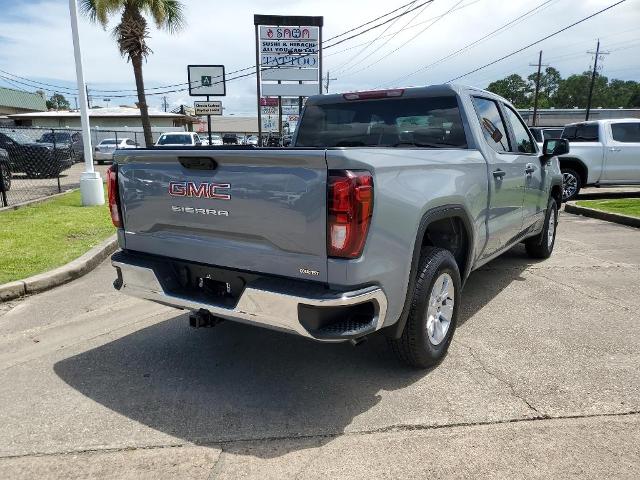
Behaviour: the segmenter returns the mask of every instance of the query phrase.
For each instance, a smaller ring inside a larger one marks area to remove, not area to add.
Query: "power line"
[[[449,80],[445,83],[449,83],[467,76],[499,62],[525,50],[552,37],[588,20],[625,2],[627,0],[619,0],[619,1],[571,24],[523,47],[516,50],[495,60],[461,75],[460,75]]]
[[[366,41],[329,54],[324,57],[329,57],[337,55],[354,49],[370,43],[372,41]],[[441,14],[434,17],[429,18],[422,21],[406,27],[404,30],[409,30],[417,28],[435,19],[443,16],[445,14]],[[454,9],[453,11],[461,10],[479,2],[483,0],[474,0],[464,5],[462,5]],[[399,32],[395,31],[385,35],[381,35],[380,38],[385,38],[390,36],[394,36]]]
[[[412,1],[397,8],[365,23],[339,34],[327,39],[326,41],[330,41],[341,37],[345,35],[361,28],[396,12],[415,3],[415,0]]]
[[[459,0],[455,5],[445,12],[442,16],[438,17],[416,34],[398,47],[394,49],[368,65],[351,73],[351,75],[358,73],[367,69],[387,58],[392,54],[396,52],[405,46],[416,38],[440,20],[456,9],[459,5],[466,0]]]
[[[407,79],[414,75],[430,68],[460,54],[469,49],[472,48],[491,37],[516,25],[525,19],[533,13],[547,6],[557,0],[547,0],[539,5],[516,17],[505,24],[485,35],[466,44],[457,50],[445,56],[406,75],[385,83],[387,85]]]
[[[340,69],[347,65],[354,60],[376,42],[381,39],[384,35],[396,22],[399,18],[388,24],[388,25],[383,32],[371,41],[365,43],[363,48],[361,49],[348,59],[340,64],[334,69],[340,71]],[[411,22],[418,16],[422,13],[423,9],[416,14],[405,26],[405,27]],[[369,54],[363,59],[359,61],[361,61],[368,58]],[[410,5],[416,2],[414,0]],[[389,41],[390,40],[386,40],[385,44]],[[393,35],[395,35],[399,32],[397,32]]]

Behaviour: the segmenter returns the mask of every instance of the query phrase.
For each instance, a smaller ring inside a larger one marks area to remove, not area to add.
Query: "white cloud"
[[[407,1],[282,0],[277,4],[254,1],[227,2],[208,0],[187,0],[186,4],[187,28],[176,36],[152,29],[149,43],[153,52],[144,68],[146,86],[151,87],[186,82],[186,65],[190,63],[225,63],[228,72],[252,65],[255,60],[253,14],[323,15],[325,19],[324,38],[329,38],[401,5]],[[467,6],[438,21],[399,51],[388,54],[424,28],[428,23],[401,31],[383,47],[350,71],[336,68],[359,51],[360,47],[335,55],[330,53],[373,39],[383,31],[384,27],[325,51],[325,67],[338,79],[331,83],[331,91],[366,89],[384,84],[435,61],[486,34],[543,2],[525,1],[497,2],[489,0],[466,0],[462,4]],[[514,72],[526,75],[534,69],[527,64],[535,62],[539,48],[544,51],[544,61],[557,67],[565,75],[582,71],[588,68],[592,58],[585,52],[593,48],[597,37],[602,38],[603,48],[612,51],[604,60],[603,74],[624,79],[640,79],[640,32],[636,29],[640,19],[640,0],[629,0],[616,8],[524,52],[465,78],[462,82],[484,87],[490,81]],[[5,2],[0,0],[0,7],[10,13],[0,18],[0,68],[15,74],[56,84],[73,85],[74,72],[67,0]],[[554,0],[544,9],[516,26],[469,50],[403,81],[407,84],[439,83],[493,60],[610,4],[614,0]],[[133,76],[130,65],[120,56],[109,31],[82,20],[81,31],[86,77],[91,87],[105,89],[134,88]],[[255,111],[255,79],[251,77],[229,83],[224,101],[228,113],[251,113]],[[444,13],[455,4],[455,0],[438,0],[419,14],[408,27]],[[190,103],[193,99],[184,92],[168,95],[171,104]],[[409,21],[419,10],[397,21],[386,33],[393,33]],[[384,42],[383,38],[354,60],[360,60]],[[151,97],[150,104],[160,106],[160,97]],[[135,99],[114,100],[111,104],[130,103]],[[378,63],[359,72],[357,71],[382,58]]]

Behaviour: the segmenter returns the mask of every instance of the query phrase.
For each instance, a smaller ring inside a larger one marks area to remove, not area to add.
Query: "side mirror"
[[[569,144],[568,140],[561,138],[557,139],[546,139],[543,144],[542,151],[542,157],[545,159],[555,156],[563,155],[569,153]]]

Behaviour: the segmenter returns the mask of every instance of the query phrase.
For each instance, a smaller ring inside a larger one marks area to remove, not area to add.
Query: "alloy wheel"
[[[430,342],[434,345],[439,345],[446,337],[453,317],[454,307],[455,289],[453,281],[451,277],[448,273],[442,273],[436,280],[433,285],[429,300],[426,316],[426,324],[427,332]]]

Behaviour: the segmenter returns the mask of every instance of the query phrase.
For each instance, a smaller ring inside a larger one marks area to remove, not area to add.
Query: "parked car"
[[[235,133],[227,133],[222,136],[224,146],[225,145],[234,145],[238,144],[238,139]]]
[[[202,142],[198,134],[194,132],[171,132],[169,133],[163,133],[159,138],[155,145],[156,146],[166,147],[179,146],[201,146]]]
[[[531,132],[539,146],[542,146],[544,140],[549,139],[555,139],[560,138],[564,127],[530,127]]]
[[[9,156],[6,150],[0,148],[0,191],[4,190],[5,192],[10,190],[12,177],[11,169],[9,160]]]
[[[115,288],[130,295],[192,311],[191,326],[212,326],[225,319],[266,327],[325,342],[350,341],[356,343],[377,332],[385,333],[401,361],[422,368],[437,364],[446,353],[456,327],[463,285],[470,273],[522,241],[530,257],[546,259],[553,252],[563,182],[556,155],[567,152],[567,140],[545,140],[542,152],[512,104],[494,94],[473,88],[443,85],[428,87],[316,96],[308,98],[293,147],[278,149],[216,149],[213,162],[200,151],[180,150],[128,155],[125,163],[115,162],[108,173],[109,207],[122,250],[111,258],[117,273]]]
[[[246,142],[247,145],[257,145],[258,143],[258,137],[254,135],[251,135],[247,137]]]
[[[563,201],[575,199],[584,186],[595,186],[600,187],[620,185],[640,185],[640,119],[614,119],[574,123],[565,126],[562,133],[562,137],[568,140],[571,146],[571,153],[560,157],[560,164],[563,175]]]
[[[223,145],[223,140],[221,135],[217,134],[212,134],[211,140],[212,138],[211,145],[214,146],[219,146]]]
[[[1,130],[0,135],[0,148],[6,150],[9,156],[9,162],[12,173],[23,172],[30,178],[44,178],[57,176],[63,171],[71,167],[74,163],[68,148],[55,146],[51,143],[37,142],[19,130]]]
[[[99,164],[103,164],[106,162],[112,162],[114,153],[117,149],[133,149],[140,148],[140,145],[130,138],[108,138],[102,140],[94,149],[93,159]]]
[[[37,141],[41,143],[55,144],[56,148],[68,148],[72,158],[75,163],[79,163],[84,161],[84,145],[82,136],[80,132],[75,132],[56,131],[52,132],[45,132]]]

